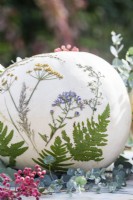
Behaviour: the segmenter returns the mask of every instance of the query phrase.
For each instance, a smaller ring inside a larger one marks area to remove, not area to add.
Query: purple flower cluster
[[[78,107],[82,110],[84,107],[84,106],[81,100],[81,97],[76,94],[75,92],[70,91],[68,92],[64,92],[58,96],[58,98],[54,101],[55,102],[51,105],[55,107],[55,106],[59,106],[63,104],[66,104],[70,106],[75,102],[77,106]]]

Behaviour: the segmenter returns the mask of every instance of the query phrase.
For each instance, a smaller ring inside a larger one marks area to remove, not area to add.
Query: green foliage
[[[110,115],[110,109],[109,105],[107,105],[104,111],[101,115],[98,115],[98,122],[95,122],[92,116],[91,120],[87,119],[87,124],[86,128],[84,122],[81,123],[83,124],[78,123],[77,125],[74,125],[73,135],[74,145],[72,144],[70,139],[67,135],[65,131],[62,131],[62,136],[65,141],[66,141],[66,145],[73,159],[79,161],[90,161],[88,160],[100,161],[103,159],[102,154],[103,154],[102,149],[98,148],[100,146],[105,146],[107,143],[107,138],[106,140],[107,134],[105,134],[103,133],[107,131],[107,127],[110,121],[108,119]]]
[[[16,170],[9,167],[5,167],[7,166],[0,160],[0,174],[3,173],[7,175],[13,180],[14,180],[14,173],[18,172]],[[1,180],[0,179],[0,181],[1,181]]]
[[[74,163],[63,163],[66,161],[70,161],[71,157],[68,157],[67,155],[68,151],[65,144],[62,144],[62,142],[59,136],[58,135],[55,139],[54,144],[50,146],[50,150],[45,149],[40,152],[42,153],[39,153],[40,157],[40,158],[37,159],[37,160],[33,158],[34,163],[35,162],[44,168],[49,170],[49,164],[46,163],[46,159],[44,159],[49,157],[47,156],[51,156],[55,158],[55,161],[50,164],[50,170],[53,171],[59,172],[58,171],[62,172],[67,171],[68,167],[72,165]]]
[[[124,46],[122,43],[123,37],[122,39],[121,34],[116,34],[113,30],[111,33],[112,37],[112,41],[113,45],[111,45],[110,50],[114,57],[113,62],[112,60],[112,65],[117,71],[120,75],[123,80],[124,83],[127,88],[128,92],[130,92],[132,90],[133,86],[133,47],[130,47],[127,52],[125,56],[125,59],[121,59],[120,60],[119,55],[122,50]]]
[[[22,141],[12,144],[11,141],[13,137],[14,134],[13,129],[8,135],[7,133],[8,129],[6,125],[4,128],[4,125],[1,121],[0,124],[0,155],[4,157],[9,157],[9,166],[15,166],[16,160],[16,158],[24,153],[28,148],[29,147],[21,147],[24,145],[24,141]]]
[[[120,155],[114,163],[114,167],[118,167],[120,165],[124,165],[122,166],[126,169],[130,169],[131,170],[132,169],[132,165],[129,160],[122,155]]]
[[[65,43],[65,38],[62,38],[62,35],[59,31],[57,35],[56,21],[54,19],[52,26],[50,25],[51,19],[50,13],[52,12],[52,17],[54,14],[52,11],[53,7],[51,1],[51,9],[47,10],[44,3],[44,8],[50,14],[46,14],[44,20],[42,12],[43,6],[41,6],[41,11],[37,5],[37,1],[31,0],[32,1],[14,0],[9,0],[7,1],[1,1],[1,13],[2,23],[0,31],[1,42],[0,45],[0,59],[3,65],[7,66],[11,60],[15,60],[16,56],[24,57],[43,52],[48,52],[52,50],[61,43]],[[74,28],[79,34],[74,40],[77,46],[82,47],[107,59],[112,59],[108,50],[108,46],[110,45],[110,38],[108,37],[110,33],[113,29],[119,32],[123,35],[127,36],[125,45],[126,47],[130,45],[132,40],[133,30],[133,22],[132,18],[133,2],[132,0],[124,1],[126,0],[112,0],[108,1],[102,0],[99,1],[95,0],[86,0],[86,5],[83,10],[83,8],[81,8],[80,1],[76,1],[76,5],[74,0],[66,1],[65,6],[69,15],[69,18],[71,22],[71,27],[68,21],[68,27],[70,26],[72,33]],[[6,11],[9,9],[9,12]],[[79,10],[76,8],[80,8]],[[72,12],[76,10],[76,12]],[[53,27],[55,27],[53,31]]]
[[[56,160],[53,156],[49,155],[44,158],[44,162],[46,165],[50,165],[56,161]]]

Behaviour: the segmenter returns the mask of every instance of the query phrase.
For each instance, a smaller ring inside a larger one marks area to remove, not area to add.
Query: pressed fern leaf
[[[46,149],[42,150],[40,154],[39,153],[40,157],[40,158],[37,159],[37,160],[33,158],[34,163],[35,162],[44,168],[49,170],[49,165],[45,164],[44,161],[45,157],[49,155],[53,156],[55,158],[55,162],[50,165],[50,169],[53,171],[60,172],[64,172],[68,170],[66,169],[70,168],[68,167],[74,164],[72,163],[65,163],[66,161],[70,161],[71,159],[70,155],[69,157],[67,156],[68,152],[68,151],[65,144],[63,144],[60,137],[58,135],[55,139],[54,144],[49,148],[52,150],[48,150]]]
[[[8,133],[10,134],[6,133],[8,132],[8,129],[6,125],[4,128],[4,125],[1,121],[0,124],[0,155],[6,157],[6,156],[9,157],[9,166],[14,166],[16,162],[16,157],[17,157],[24,153],[28,148],[29,147],[21,147],[24,145],[24,141],[21,141],[17,143],[12,144],[11,141],[13,137],[14,133],[14,131],[13,130]]]
[[[104,133],[107,131],[107,127],[110,121],[109,122],[110,113],[110,109],[109,105],[107,105],[104,111],[101,115],[98,115],[98,122],[95,122],[92,116],[91,120],[87,119],[87,124],[86,128],[84,122],[78,124],[74,126],[73,132],[73,136],[74,144],[72,143],[69,137],[64,130],[63,132],[62,130],[62,138],[65,140],[67,148],[68,149],[70,154],[74,160],[81,161],[90,161],[88,160],[100,161],[104,158],[102,156],[103,154],[102,149],[98,148],[101,146],[105,146],[107,143],[107,138],[106,140],[107,134]]]

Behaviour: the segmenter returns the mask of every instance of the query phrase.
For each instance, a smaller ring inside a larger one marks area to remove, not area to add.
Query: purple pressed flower
[[[79,102],[78,105],[78,106],[80,109],[81,110],[85,109],[84,108],[84,103],[83,102]]]
[[[50,114],[53,115],[54,111],[55,110],[50,110]]]
[[[76,112],[75,110],[74,117],[78,117],[80,114],[77,110]]]
[[[58,96],[58,97],[54,102],[52,105],[53,106],[60,106],[62,104],[68,104],[69,106],[73,104],[75,102],[80,109],[83,109],[83,103],[81,101],[81,97],[76,94],[75,92],[70,91],[68,92],[64,92]]]

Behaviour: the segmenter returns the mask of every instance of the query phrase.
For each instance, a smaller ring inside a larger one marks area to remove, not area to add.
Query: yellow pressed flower
[[[49,67],[49,65],[47,64],[43,64],[42,67]]]
[[[34,71],[41,71],[43,69],[41,67],[38,67],[34,68]]]
[[[43,69],[47,72],[51,72],[53,70],[49,67],[47,67]]]
[[[34,66],[38,66],[34,68],[35,71],[39,70],[37,71],[41,70],[45,70],[43,71],[50,73],[48,74],[54,75],[59,78],[63,78],[63,77],[59,72],[55,71],[47,64],[42,64],[38,63]]]
[[[38,63],[36,64],[35,65],[35,66],[40,67],[42,67],[42,64]]]
[[[30,70],[25,73],[31,73],[33,71],[31,70]]]

